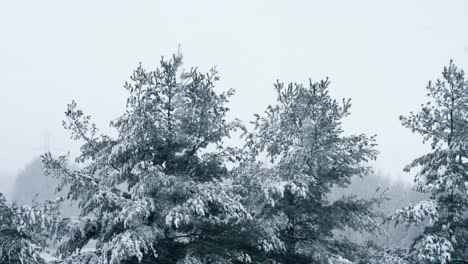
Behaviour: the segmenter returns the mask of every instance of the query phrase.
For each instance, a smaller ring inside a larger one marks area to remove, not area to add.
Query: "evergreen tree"
[[[41,264],[46,262],[40,255],[46,246],[47,239],[57,234],[60,221],[60,214],[57,209],[58,201],[50,201],[39,204],[35,203],[33,206],[13,204],[9,204],[0,192],[0,263],[11,264]]]
[[[448,67],[445,67],[442,73],[442,78],[428,84],[427,89],[428,102],[422,105],[419,113],[412,113],[406,117],[400,117],[403,125],[414,132],[422,135],[425,142],[430,142],[431,152],[416,159],[406,167],[405,172],[417,167],[415,179],[415,190],[429,194],[429,199],[417,204],[409,206],[397,211],[393,217],[398,222],[404,221],[413,224],[429,223],[430,225],[424,229],[424,233],[415,240],[410,250],[410,257],[414,263],[450,263],[454,260],[468,260],[468,219],[467,215],[468,197],[468,84],[464,77],[464,72],[456,67],[451,61]]]
[[[350,228],[354,230],[373,232],[377,230],[378,225],[377,214],[371,208],[383,198],[379,194],[370,199],[359,199],[354,196],[345,196],[332,202],[327,198],[333,186],[346,187],[354,176],[362,176],[368,174],[372,169],[365,163],[376,158],[375,139],[364,134],[345,136],[342,127],[342,120],[350,114],[351,100],[336,101],[329,94],[329,79],[315,83],[311,82],[307,85],[276,82],[277,103],[267,108],[265,116],[256,115],[254,132],[247,136],[247,145],[254,159],[250,168],[244,171],[246,185],[251,190],[257,190],[249,194],[249,203],[252,208],[252,215],[256,223],[260,246],[274,263],[350,263],[359,261],[358,246],[350,241],[338,239],[334,234],[335,230]],[[259,162],[265,154],[270,160],[270,164],[263,164]]]
[[[129,93],[125,113],[110,124],[119,134],[114,138],[99,134],[98,129],[73,101],[68,107],[64,126],[71,131],[73,139],[82,140],[81,154],[75,159],[83,167],[78,170],[68,169],[66,156],[55,158],[48,154],[44,155],[44,163],[48,174],[56,175],[60,180],[60,187],[69,186],[68,198],[79,201],[82,216],[70,222],[67,236],[57,252],[63,263],[230,263],[250,258],[237,245],[234,234],[242,234],[240,227],[251,216],[241,203],[241,198],[235,191],[234,181],[225,163],[238,161],[241,153],[236,149],[223,146],[222,141],[233,131],[241,127],[238,121],[227,122],[225,115],[229,109],[226,105],[234,90],[221,93],[214,92],[214,85],[218,78],[216,69],[204,74],[193,68],[187,72],[180,71],[182,57],[177,55],[168,60],[161,59],[159,68],[153,71],[147,71],[140,66],[136,69],[131,77],[132,82],[124,84]],[[97,241],[95,251],[77,254],[86,244],[93,240]]]

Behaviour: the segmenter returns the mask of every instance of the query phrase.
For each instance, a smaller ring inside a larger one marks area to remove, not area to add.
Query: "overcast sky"
[[[168,56],[176,50],[180,42],[186,68],[195,65],[204,71],[217,64],[221,76],[220,89],[235,88],[237,92],[231,103],[232,115],[248,122],[254,113],[261,113],[275,98],[273,84],[276,79],[307,83],[309,77],[317,81],[321,78],[330,77],[332,94],[337,97],[351,97],[353,101],[352,115],[344,124],[349,133],[377,134],[380,155],[375,167],[394,179],[410,176],[402,173],[402,167],[426,150],[420,138],[401,126],[397,117],[417,108],[424,100],[426,82],[440,76],[443,67],[452,59],[462,68],[468,69],[468,1],[271,1],[86,1],[40,1],[0,0],[0,172],[15,173],[33,158],[43,152],[45,139],[49,134],[51,150],[56,153],[77,149],[60,125],[66,105],[74,98],[104,131],[109,131],[108,123],[123,111],[126,93],[122,87],[139,61],[149,68],[156,66],[162,55]]]

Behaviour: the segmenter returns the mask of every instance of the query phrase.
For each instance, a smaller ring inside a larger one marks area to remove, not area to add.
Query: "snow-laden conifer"
[[[429,142],[431,147],[430,152],[416,159],[406,167],[405,171],[415,170],[415,189],[421,192],[429,194],[429,200],[398,210],[392,217],[397,220],[417,224],[423,223],[428,225],[423,234],[415,240],[409,253],[413,263],[450,263],[454,260],[468,260],[468,219],[467,215],[468,201],[468,85],[463,72],[450,61],[449,66],[443,69],[442,78],[428,84],[427,89],[428,101],[422,105],[420,111],[400,118],[404,126],[423,136],[424,142]]]
[[[45,262],[40,253],[46,248],[48,239],[58,236],[57,231],[61,222],[61,215],[58,209],[58,201],[49,201],[41,203],[35,203],[31,206],[27,205],[19,205],[15,203],[8,203],[3,195],[0,192],[0,263],[15,264],[41,264]]]
[[[329,79],[315,83],[311,81],[306,85],[294,83],[287,84],[276,82],[277,102],[267,108],[264,116],[256,115],[255,130],[247,136],[247,145],[254,159],[244,173],[247,183],[254,192],[249,194],[253,217],[257,224],[258,246],[265,251],[269,259],[277,263],[352,263],[359,260],[355,253],[359,246],[349,241],[342,240],[334,236],[334,231],[346,228],[362,231],[375,232],[378,228],[378,216],[371,208],[382,199],[381,193],[369,200],[348,196],[331,202],[328,198],[332,186],[346,187],[352,178],[364,175],[372,171],[367,162],[376,158],[375,141],[373,136],[369,137],[363,134],[353,135],[344,134],[341,121],[350,114],[351,100],[336,101],[329,93]],[[266,156],[270,162],[259,162]]]
[[[67,168],[68,156],[56,157],[48,154],[43,157],[48,173],[60,179],[60,188],[69,186],[68,198],[79,202],[81,215],[69,223],[67,239],[61,243],[57,254],[63,263],[91,263],[110,264],[133,263],[214,263],[219,260],[229,264],[245,255],[242,250],[237,250],[233,230],[251,217],[234,188],[232,178],[226,164],[239,161],[239,150],[223,146],[223,140],[241,125],[237,120],[227,121],[226,114],[229,109],[226,105],[233,91],[217,92],[214,86],[219,77],[215,69],[203,74],[196,67],[186,71],[181,70],[181,56],[177,55],[168,60],[162,59],[158,69],[151,71],[145,70],[140,64],[125,87],[129,94],[123,115],[112,121],[111,125],[117,132],[117,137],[103,136],[92,122],[74,102],[68,105],[64,125],[72,134],[72,138],[83,142],[80,155],[75,160],[81,164],[79,171]],[[95,243],[95,249],[90,252],[79,253],[90,241]]]

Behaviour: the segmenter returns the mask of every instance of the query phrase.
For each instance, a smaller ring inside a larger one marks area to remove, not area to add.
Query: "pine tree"
[[[450,263],[456,259],[463,260],[468,259],[468,219],[467,215],[468,199],[468,84],[464,77],[464,72],[456,67],[451,60],[449,67],[445,67],[442,73],[442,78],[428,84],[427,89],[428,102],[422,105],[420,111],[400,118],[404,126],[423,136],[424,142],[430,142],[431,152],[416,159],[406,167],[405,172],[417,167],[415,179],[415,190],[430,195],[429,199],[417,204],[409,206],[397,211],[393,217],[398,222],[404,221],[411,224],[428,224],[423,234],[415,240],[410,250],[410,257],[414,263]]]
[[[186,72],[181,72],[182,57],[178,55],[169,60],[162,59],[159,68],[153,71],[147,71],[140,66],[136,69],[125,87],[129,94],[124,115],[111,122],[118,135],[114,138],[100,134],[97,128],[74,102],[68,106],[64,126],[71,131],[73,139],[84,141],[80,154],[75,161],[81,164],[81,170],[68,169],[68,156],[55,158],[50,154],[44,155],[44,163],[48,174],[57,176],[60,180],[60,187],[69,186],[68,198],[79,202],[82,216],[69,222],[67,237],[57,251],[62,263],[229,263],[249,258],[237,245],[234,234],[242,234],[241,225],[251,217],[241,202],[241,198],[235,190],[234,181],[226,164],[240,160],[240,150],[223,146],[223,139],[230,136],[231,132],[242,127],[237,120],[230,122],[226,120],[227,104],[233,90],[222,93],[215,92],[214,85],[218,78],[215,68],[205,75],[194,68]],[[93,240],[97,243],[94,251],[77,254],[86,244]]]
[[[376,158],[375,139],[362,134],[345,136],[342,126],[342,120],[350,114],[351,100],[336,101],[329,94],[329,82],[327,78],[317,83],[310,81],[309,85],[276,83],[277,103],[267,108],[265,116],[256,115],[254,132],[247,136],[247,145],[254,159],[249,170],[245,169],[246,186],[255,191],[249,197],[253,217],[257,224],[258,241],[270,260],[276,263],[351,263],[360,261],[356,253],[359,246],[347,240],[341,240],[334,236],[334,230],[349,228],[359,231],[375,232],[378,225],[377,214],[372,209],[382,198],[379,193],[373,199],[359,199],[354,196],[346,196],[332,202],[328,198],[332,186],[347,187],[353,177],[366,175],[372,169],[365,163]],[[271,160],[265,164],[259,162],[265,155]]]
[[[36,203],[31,206],[25,205],[19,205],[15,203],[11,204],[7,202],[4,196],[0,192],[0,263],[11,264],[39,264],[46,263],[40,254],[45,248],[47,244],[47,239],[55,235],[61,222],[61,217],[58,208],[58,201],[49,201],[42,203]]]

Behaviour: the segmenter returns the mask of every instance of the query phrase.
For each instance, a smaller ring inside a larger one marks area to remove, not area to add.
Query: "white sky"
[[[161,55],[169,56],[181,43],[186,67],[195,65],[206,71],[211,66],[217,65],[221,75],[220,87],[224,89],[233,87],[238,91],[232,102],[232,114],[248,123],[254,113],[261,113],[275,97],[272,83],[277,79],[306,83],[309,77],[316,81],[329,75],[333,94],[338,97],[351,97],[353,101],[352,115],[345,124],[348,132],[378,134],[378,142],[381,153],[374,167],[395,179],[402,177],[402,167],[425,150],[420,137],[401,127],[397,117],[417,108],[423,103],[427,81],[439,77],[443,67],[452,59],[463,68],[468,69],[468,1],[325,1],[192,1],[92,1],[40,1],[0,0],[0,171],[14,173],[44,150],[44,135],[50,135],[51,150],[59,154],[76,148],[60,125],[66,105],[74,98],[102,129],[107,132],[108,122],[123,111],[126,91],[121,87],[140,60],[147,68],[157,65]]]

